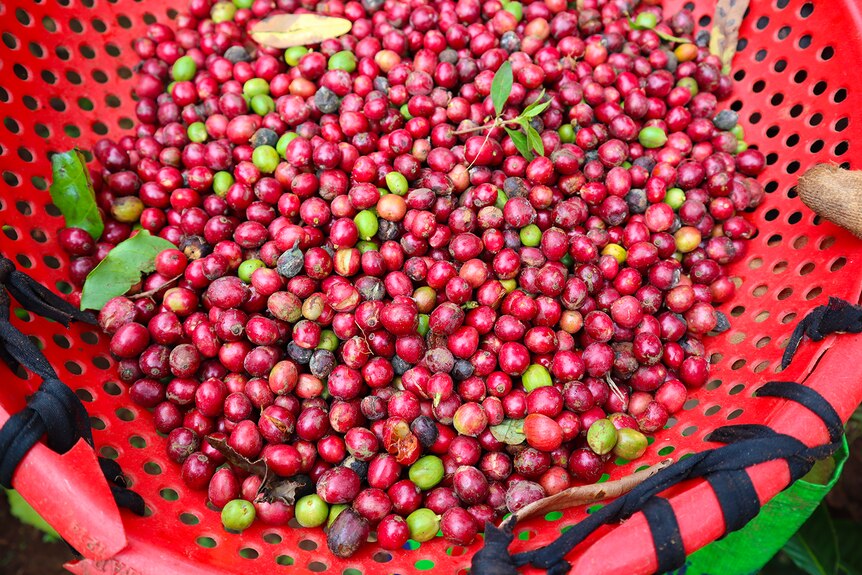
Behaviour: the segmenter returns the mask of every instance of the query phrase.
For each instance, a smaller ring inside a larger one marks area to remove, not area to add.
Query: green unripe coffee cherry
[[[175,81],[189,81],[193,79],[196,73],[197,69],[194,59],[189,56],[182,56],[175,61],[172,67],[172,76]]]
[[[309,52],[308,48],[301,46],[294,46],[286,49],[284,53],[284,59],[287,64],[291,66],[295,66],[298,65],[299,61],[303,56]]]
[[[370,240],[377,232],[379,228],[379,225],[377,217],[371,210],[362,210],[354,217],[354,221],[361,239],[366,240]]]
[[[430,316],[427,314],[419,314],[418,317],[417,333],[424,337],[428,332],[430,328]]]
[[[257,94],[251,98],[249,105],[253,112],[260,116],[264,116],[269,113],[275,111],[275,104],[272,98],[266,94]]]
[[[735,153],[738,154],[748,149],[748,145],[745,141],[739,140],[741,141],[738,141]]]
[[[616,429],[611,421],[607,419],[599,419],[594,422],[587,431],[587,442],[591,450],[600,455],[609,454],[616,444],[618,435]]]
[[[433,455],[428,455],[418,459],[415,463],[410,466],[408,473],[409,479],[414,483],[422,490],[429,490],[442,481],[444,474],[444,465],[440,458]]]
[[[502,189],[499,189],[497,195],[495,203],[495,207],[501,210],[503,210],[505,206],[508,201],[508,197]]]
[[[250,259],[242,262],[239,266],[237,272],[239,277],[244,283],[251,283],[251,276],[254,271],[260,268],[265,267],[265,263],[259,259]]]
[[[684,87],[688,89],[691,93],[692,97],[698,94],[699,90],[697,83],[695,79],[691,77],[684,77],[677,82],[677,86]]]
[[[334,53],[328,60],[328,70],[342,70],[351,73],[355,71],[357,64],[356,56],[353,52],[345,50]]]
[[[302,497],[296,504],[295,511],[295,517],[298,523],[304,527],[316,527],[322,525],[327,521],[329,514],[329,505],[321,498],[316,493]]]
[[[221,518],[224,528],[236,531],[242,531],[249,527],[254,521],[256,514],[255,507],[251,502],[241,499],[234,499],[227,503],[221,512]]]
[[[571,268],[574,263],[574,261],[570,254],[566,253],[560,260],[560,263],[564,265],[565,267],[570,268]]]
[[[243,95],[250,98],[260,94],[269,94],[269,85],[267,81],[261,78],[253,78],[246,81],[243,86]]]
[[[668,205],[675,210],[679,209],[686,199],[685,193],[682,189],[678,188],[670,188],[667,192],[664,201]]]
[[[378,247],[375,243],[368,241],[360,241],[356,243],[356,247],[360,252],[362,254],[369,251],[378,251]]]
[[[234,5],[239,9],[250,9],[253,3],[253,0],[233,0]]]
[[[233,20],[235,14],[237,10],[236,6],[231,2],[224,1],[214,4],[211,10],[211,18],[215,24]]]
[[[637,430],[629,428],[617,429],[617,442],[613,449],[614,455],[627,460],[634,460],[642,456],[648,447],[648,442],[647,438],[644,434]]]
[[[521,242],[524,246],[534,247],[540,245],[542,237],[542,233],[539,227],[534,224],[530,224],[522,228],[519,233]]]
[[[262,173],[273,173],[277,167],[280,161],[280,157],[276,149],[271,146],[265,145],[256,147],[252,154],[252,162]]]
[[[330,507],[329,512],[327,523],[327,528],[330,527],[337,517],[345,510],[350,506],[346,504],[335,504]]]
[[[391,193],[401,196],[407,195],[409,185],[405,176],[399,172],[393,171],[386,174],[385,179],[387,187]]]
[[[503,286],[507,293],[511,293],[513,291],[517,288],[517,281],[514,279],[509,279],[505,280],[500,280],[501,285]]]
[[[429,509],[425,508],[421,508],[411,513],[406,519],[410,533],[411,538],[420,543],[428,541],[435,537],[439,529],[439,516]]]
[[[198,143],[205,142],[208,138],[206,126],[203,122],[194,122],[188,126],[187,133],[190,141]]]
[[[551,386],[552,382],[551,377],[546,368],[538,364],[532,364],[527,369],[522,376],[522,381],[525,391],[530,392],[537,388]]]
[[[573,143],[575,140],[575,132],[574,127],[570,124],[562,124],[558,130],[559,135],[562,143]]]
[[[744,138],[744,129],[742,125],[741,124],[737,124],[729,131],[739,140],[745,139]]]
[[[213,190],[216,195],[220,197],[224,197],[228,189],[233,185],[235,181],[232,174],[226,171],[219,171],[214,174],[213,179]]]
[[[634,22],[635,27],[639,29],[654,29],[658,22],[655,14],[651,12],[641,12],[636,18]]]
[[[339,343],[339,339],[332,330],[322,330],[321,332],[320,341],[316,349],[323,349],[331,351],[335,351]]]
[[[285,132],[279,139],[276,145],[276,149],[280,156],[285,157],[286,149],[290,142],[298,136],[295,132]]]
[[[508,2],[503,5],[504,10],[511,13],[515,17],[516,21],[520,22],[523,18],[523,6],[521,2],[513,1],[512,2]]]
[[[654,126],[648,126],[643,128],[642,128],[638,136],[639,142],[646,148],[654,149],[662,147],[667,142],[667,136],[661,128]]]

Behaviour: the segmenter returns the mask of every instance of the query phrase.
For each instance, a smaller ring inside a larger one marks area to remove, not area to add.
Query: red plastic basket
[[[802,205],[793,189],[797,176],[816,162],[848,160],[850,145],[862,144],[862,127],[848,112],[862,107],[862,43],[862,9],[857,1],[754,0],[742,28],[734,75],[738,85],[729,107],[738,111],[748,139],[767,155],[768,169],[762,177],[768,196],[753,218],[760,230],[746,258],[731,269],[740,287],[736,300],[724,306],[733,329],[708,341],[713,367],[712,378],[658,436],[640,462],[612,469],[611,478],[631,473],[633,467],[707,448],[703,436],[725,423],[765,422],[812,445],[827,440],[821,421],[804,409],[786,401],[752,398],[753,389],[779,372],[779,357],[795,322],[831,294],[857,302],[862,284],[862,245],[848,233],[821,220]],[[434,568],[444,573],[463,573],[480,541],[469,548],[449,546],[442,538],[391,554],[369,545],[350,560],[338,560],[327,551],[321,530],[254,527],[239,536],[226,533],[202,494],[185,489],[177,467],[164,457],[165,440],[152,429],[151,414],[132,405],[117,378],[105,336],[81,324],[68,329],[37,317],[18,321],[19,328],[37,338],[62,379],[83,399],[91,415],[99,454],[116,458],[149,507],[147,518],[117,511],[94,465],[94,456],[83,444],[61,457],[38,445],[20,466],[14,485],[32,502],[52,503],[49,518],[60,533],[88,558],[68,567],[75,573],[270,573],[323,572],[354,574],[376,572],[416,573]],[[154,21],[168,22],[177,15],[173,3],[151,0],[8,0],[0,3],[0,134],[0,225],[0,250],[34,277],[59,291],[68,291],[66,259],[53,242],[63,221],[48,198],[49,152],[77,146],[85,149],[102,136],[119,137],[133,126],[132,68],[137,61],[130,44]],[[862,356],[862,336],[847,336],[803,344],[791,368],[778,378],[805,382],[825,396],[845,420],[862,399],[862,384],[853,358]],[[624,524],[597,532],[569,558],[578,573],[648,573],[656,568],[654,549],[643,516],[637,515]],[[678,516],[687,552],[692,552],[723,534],[723,520],[714,494],[704,481],[693,481],[673,489],[671,501]],[[519,524],[514,551],[545,544],[585,515],[580,508]],[[36,377],[22,379],[1,368],[0,404],[17,411],[39,384]],[[762,501],[771,498],[788,480],[786,463],[776,462],[756,466],[750,472]],[[709,26],[712,1],[688,2],[702,26]],[[672,0],[665,7],[676,10],[685,2]]]

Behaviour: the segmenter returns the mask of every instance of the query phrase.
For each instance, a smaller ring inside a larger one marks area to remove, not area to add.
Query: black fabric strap
[[[91,314],[78,309],[27,275],[17,270],[14,264],[10,259],[0,256],[0,282],[25,309],[50,320],[59,322],[68,327],[71,321],[79,321],[93,325],[97,323],[96,318]]]
[[[791,400],[801,404],[818,416],[823,421],[827,428],[832,443],[839,441],[844,433],[844,427],[841,418],[832,405],[828,402],[818,393],[810,388],[790,382],[768,382],[756,391],[757,397],[776,397]]]
[[[718,500],[725,521],[725,534],[741,529],[745,525],[758,514],[760,503],[753,483],[745,469],[717,472],[707,478]]]
[[[798,323],[791,336],[782,358],[782,367],[786,368],[791,362],[804,335],[808,336],[813,341],[819,341],[828,335],[835,333],[862,333],[862,307],[858,306],[837,298],[830,297],[828,304],[817,307]]]
[[[678,521],[671,505],[667,499],[660,497],[654,497],[643,507],[643,512],[649,526],[652,538],[655,545],[658,567],[657,572],[664,573],[684,563],[686,556]]]

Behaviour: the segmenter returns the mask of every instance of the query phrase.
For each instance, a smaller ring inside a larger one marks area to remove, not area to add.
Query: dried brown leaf
[[[618,480],[590,485],[573,487],[551,496],[539,500],[522,508],[514,514],[515,522],[519,522],[534,516],[554,511],[559,511],[577,506],[589,504],[604,500],[618,497],[628,492],[645,480],[671,464],[673,460],[667,459],[653,466]]]
[[[727,74],[731,71],[731,63],[736,51],[739,29],[750,0],[717,0],[710,40],[710,52],[719,57],[723,64],[722,73]]]
[[[257,475],[266,480],[270,474],[268,466],[263,460],[252,461],[240,454],[230,447],[225,439],[207,436],[206,439],[209,444],[223,455],[232,466],[252,474]]]
[[[314,485],[309,477],[305,475],[296,475],[289,478],[278,478],[274,476],[269,481],[262,484],[258,495],[257,500],[267,502],[280,501],[288,505],[294,505],[297,500],[306,495],[313,493],[315,489]]]
[[[348,20],[341,18],[323,16],[315,14],[277,14],[264,19],[254,25],[250,32],[253,40],[265,46],[282,49],[292,47],[318,43],[324,40],[338,37],[350,31],[353,24]]]

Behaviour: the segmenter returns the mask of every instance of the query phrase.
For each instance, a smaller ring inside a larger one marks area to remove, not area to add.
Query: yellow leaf
[[[338,37],[350,31],[352,24],[348,19],[322,16],[315,14],[279,14],[264,19],[254,25],[251,30],[252,39],[264,46],[281,49],[318,43],[324,40]]]
[[[739,29],[750,0],[717,0],[710,40],[710,52],[719,57],[722,62],[722,73],[729,74],[731,67],[731,62],[736,51]]]

